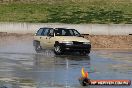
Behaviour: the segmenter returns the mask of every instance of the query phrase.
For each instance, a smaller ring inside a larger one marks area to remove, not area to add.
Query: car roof
[[[39,29],[52,29],[54,28],[48,27],[42,27]]]
[[[58,28],[46,27],[42,27],[39,29],[55,29],[53,30],[60,29],[65,29],[70,30],[68,29],[72,29],[74,28]],[[74,30],[75,30],[76,29],[74,29]]]
[[[72,28],[54,28],[57,29],[65,29],[69,30],[70,29],[74,29]]]

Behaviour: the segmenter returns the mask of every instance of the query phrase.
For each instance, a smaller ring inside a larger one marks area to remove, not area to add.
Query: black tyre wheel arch
[[[57,40],[54,45],[54,53],[57,55],[59,55],[63,54],[63,51],[62,46]],[[60,52],[57,52],[55,49],[55,48],[59,47],[60,47]]]
[[[40,46],[40,41],[38,41],[34,40],[33,43],[33,44],[35,48],[35,50],[37,53],[41,51],[42,49],[41,44]]]

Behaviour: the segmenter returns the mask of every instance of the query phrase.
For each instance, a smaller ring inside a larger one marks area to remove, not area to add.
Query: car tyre
[[[61,55],[63,53],[62,50],[61,46],[59,45],[55,45],[54,49],[54,53],[57,55]]]
[[[42,51],[42,46],[41,48],[40,42],[36,41],[35,42],[35,46],[34,44],[35,50],[38,54],[39,53]]]

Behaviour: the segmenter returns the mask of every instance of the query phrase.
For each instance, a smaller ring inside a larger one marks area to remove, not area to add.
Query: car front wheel
[[[61,55],[63,53],[62,50],[61,46],[57,45],[55,45],[54,49],[54,53],[57,55]]]

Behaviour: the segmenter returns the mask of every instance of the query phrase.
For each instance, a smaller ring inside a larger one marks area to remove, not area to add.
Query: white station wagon
[[[35,48],[36,52],[38,52],[42,50],[43,49],[51,49],[55,51],[53,52],[57,55],[60,55],[67,51],[69,52],[73,51],[71,52],[75,51],[73,52],[79,52],[79,53],[84,55],[89,54],[91,49],[91,45],[90,41],[82,37],[78,31],[74,29],[58,28],[48,28],[44,27],[46,28],[40,28],[35,35],[34,38],[33,44]]]

